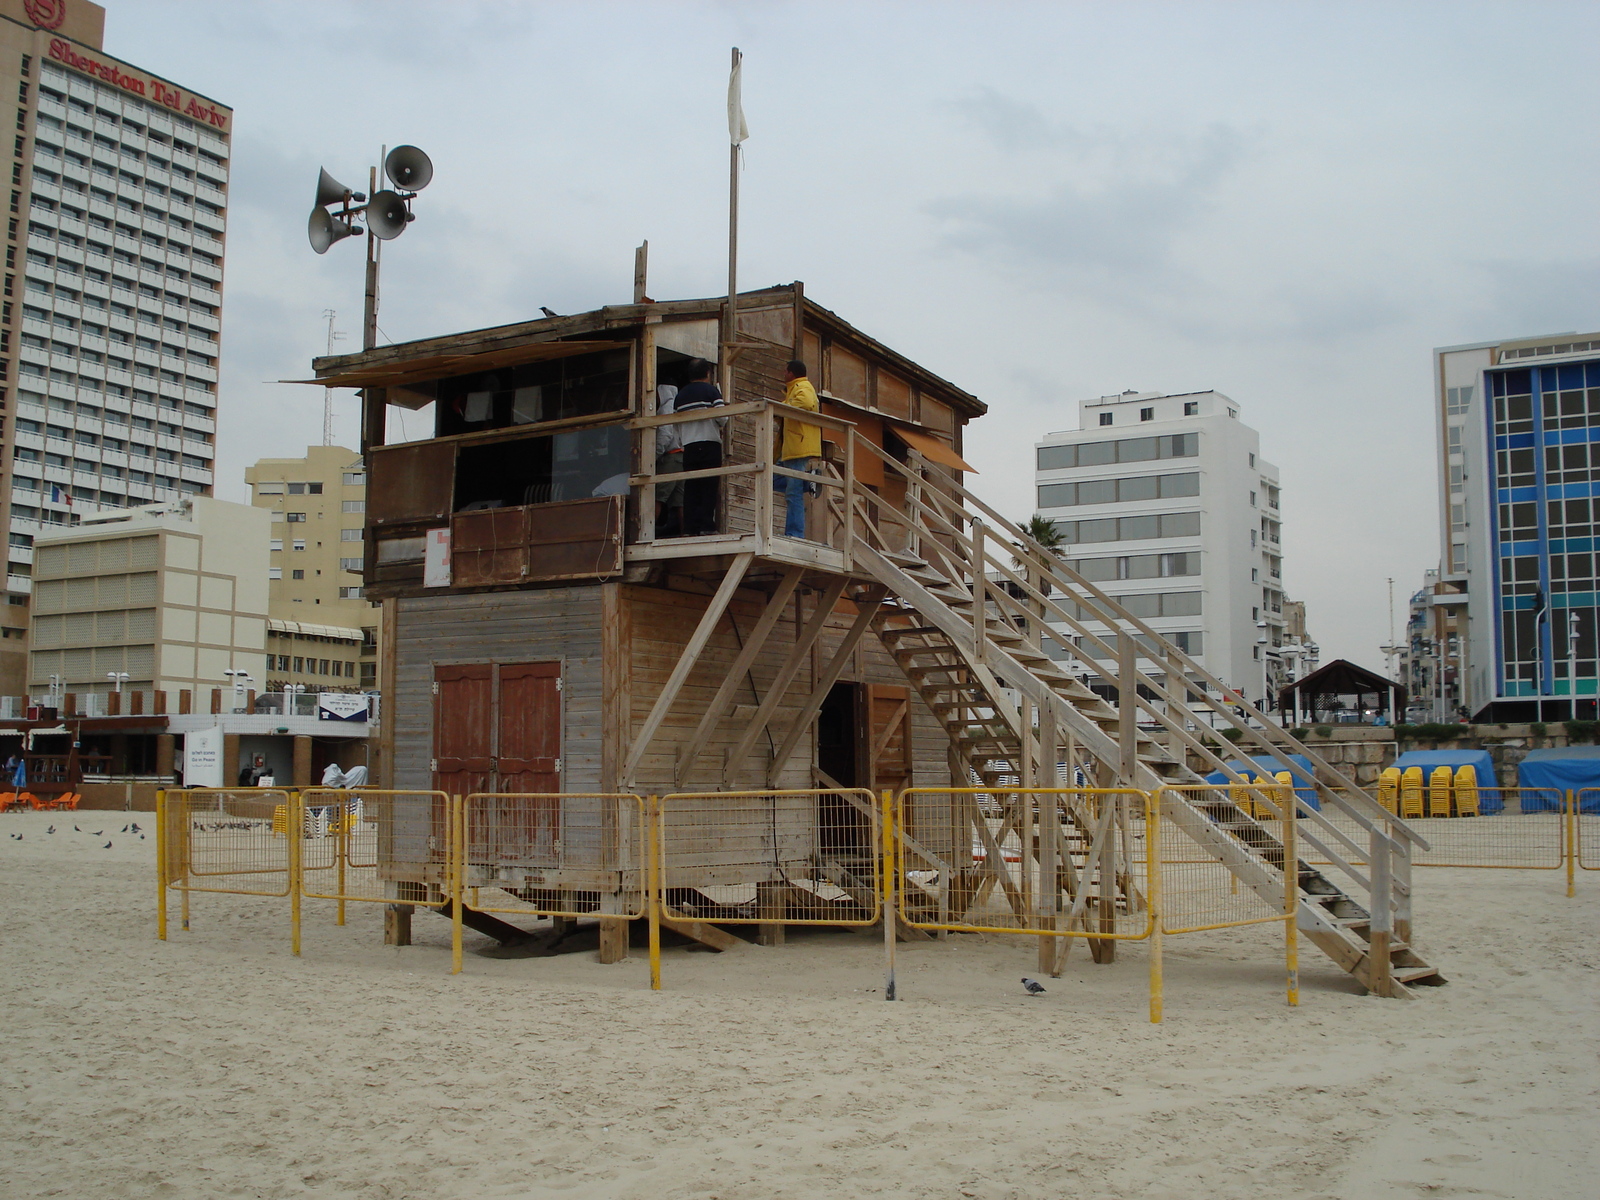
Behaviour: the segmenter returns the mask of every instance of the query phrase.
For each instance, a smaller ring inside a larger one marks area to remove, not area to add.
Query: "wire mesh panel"
[[[1284,921],[1289,917],[1282,898],[1264,897],[1240,879],[1224,861],[1224,855],[1265,868],[1281,881],[1285,850],[1284,817],[1294,814],[1293,789],[1275,782],[1252,786],[1220,785],[1163,788],[1160,798],[1177,798],[1202,814],[1211,826],[1202,831],[1213,844],[1209,846],[1178,821],[1164,820],[1161,853],[1161,925],[1163,933],[1174,934]]]
[[[897,912],[906,924],[925,929],[1125,940],[1148,938],[1153,926],[1149,893],[1151,807],[1147,793],[1129,790],[1080,788],[987,789],[919,788],[903,790],[897,801],[892,853],[896,869]],[[956,844],[971,847],[967,860],[952,862],[918,838],[914,811],[936,799],[948,806],[951,820],[966,833]]]
[[[871,925],[881,914],[882,864],[879,817],[872,792],[862,788],[741,792],[673,794],[661,797],[659,846],[663,898],[666,914],[722,923],[763,923]]]
[[[242,789],[167,789],[159,826],[162,835],[159,849],[166,885],[178,891],[229,893],[286,897],[291,891],[292,840],[289,825],[294,802],[287,790],[246,788]]]
[[[463,903],[469,908],[493,913],[572,917],[597,915],[636,918],[647,912],[649,836],[646,799],[633,793],[472,793],[463,798],[461,814]]]
[[[1534,788],[1479,788],[1474,798],[1478,812],[1417,820],[1414,827],[1429,843],[1429,849],[1415,848],[1412,862],[1417,866],[1525,869],[1559,869],[1564,864],[1565,793],[1560,789]]]
[[[421,791],[308,789],[300,794],[301,827],[300,870],[302,893],[309,898],[442,905],[449,899],[454,827],[453,801],[445,792]]]

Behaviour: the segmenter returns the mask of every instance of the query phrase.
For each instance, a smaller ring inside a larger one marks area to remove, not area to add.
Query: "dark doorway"
[[[859,685],[848,683],[836,683],[831,689],[820,710],[818,720],[818,767],[841,787],[865,786],[858,776],[858,714]]]
[[[850,683],[837,683],[832,687],[818,714],[818,769],[842,788],[863,787],[864,764],[861,743],[861,686]],[[818,800],[818,842],[822,853],[837,856],[858,855],[869,851],[871,840],[867,817],[844,797],[823,794]]]

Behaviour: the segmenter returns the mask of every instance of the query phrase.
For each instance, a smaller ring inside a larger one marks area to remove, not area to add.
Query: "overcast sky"
[[[1440,345],[1600,326],[1596,71],[1600,8],[1593,4],[985,3],[339,3],[107,0],[106,50],[235,107],[217,493],[242,500],[242,469],[261,455],[297,455],[321,437],[321,391],[267,382],[302,377],[325,343],[325,308],[359,346],[362,256],[353,243],[313,256],[303,233],[319,165],[360,191],[381,145],[412,142],[431,154],[438,172],[409,231],[386,253],[381,329],[389,342],[629,301],[634,246],[648,237],[655,298],[715,295],[726,288],[726,69],[731,45],[746,53],[741,287],[805,280],[809,297],[988,402],[992,411],[966,434],[978,493],[1019,519],[1032,512],[1032,441],[1075,424],[1077,400],[1126,390],[1218,390],[1234,398],[1283,476],[1285,581],[1325,652],[1381,668],[1390,575],[1399,606],[1438,556],[1430,349]],[[354,393],[341,393],[337,440],[356,445]]]

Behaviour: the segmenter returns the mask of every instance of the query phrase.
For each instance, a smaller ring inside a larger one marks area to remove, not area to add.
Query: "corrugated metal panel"
[[[453,505],[456,447],[455,443],[419,442],[373,448],[370,453],[369,473],[366,498],[368,521],[374,525],[448,520]]]

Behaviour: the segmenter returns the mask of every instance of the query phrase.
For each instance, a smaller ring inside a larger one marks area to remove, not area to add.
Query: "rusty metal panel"
[[[528,506],[455,513],[452,519],[451,552],[452,585],[460,587],[521,583],[528,575]]]
[[[623,562],[623,521],[625,496],[606,496],[530,507],[528,529],[528,579],[543,581],[614,576],[621,573]]]
[[[373,448],[369,451],[366,504],[369,524],[378,525],[448,520],[453,502],[456,447],[454,443],[419,442]]]

